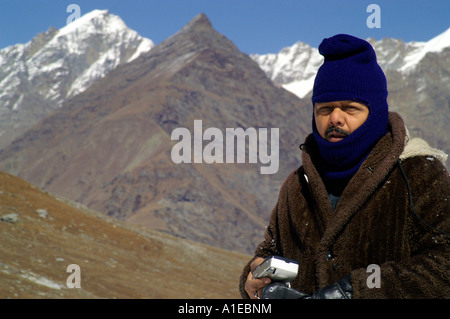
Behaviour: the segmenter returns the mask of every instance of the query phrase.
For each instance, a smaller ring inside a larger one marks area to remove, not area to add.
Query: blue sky
[[[78,4],[82,15],[95,9],[109,9],[111,13],[119,15],[129,27],[158,44],[178,31],[196,15],[201,12],[207,15],[217,30],[235,43],[241,51],[248,53],[274,53],[301,40],[317,48],[322,39],[338,33],[349,33],[359,37],[380,39],[386,37],[400,38],[406,41],[426,41],[441,33],[450,27],[450,0],[269,0],[44,0],[0,0],[0,48],[19,43],[26,43],[39,33],[45,31],[52,25],[59,29],[65,26],[67,18],[71,13],[66,11],[68,4]],[[381,15],[381,28],[369,28],[365,22],[371,13],[365,12],[369,4],[379,4]]]

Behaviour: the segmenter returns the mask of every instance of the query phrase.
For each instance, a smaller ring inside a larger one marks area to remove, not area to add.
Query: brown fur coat
[[[416,211],[425,222],[449,233],[450,227],[450,184],[448,172],[438,158],[443,153],[428,154],[424,151],[416,152],[405,152],[406,131],[403,121],[397,113],[389,113],[390,131],[378,143],[345,189],[334,212],[324,185],[314,165],[314,159],[318,154],[312,134],[305,141],[302,157],[303,166],[289,175],[281,188],[278,201],[272,212],[264,241],[256,248],[255,257],[266,257],[270,255],[281,255],[299,261],[299,274],[292,284],[293,288],[308,293],[335,282],[351,272],[354,298],[450,298],[450,253],[448,237],[442,236],[421,224],[411,211],[406,184],[396,161],[400,158],[409,181]],[[381,288],[369,288],[366,281],[372,273],[366,268],[373,263],[380,266]],[[240,289],[242,297],[249,298],[244,288],[252,259],[245,267],[240,279]]]

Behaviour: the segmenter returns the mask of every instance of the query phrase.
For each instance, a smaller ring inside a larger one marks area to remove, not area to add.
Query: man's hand
[[[262,291],[265,286],[271,282],[271,278],[267,278],[253,279],[253,272],[255,268],[263,262],[264,258],[258,257],[251,264],[251,270],[248,275],[247,280],[245,284],[245,290],[251,299],[256,299],[260,298],[261,294]]]

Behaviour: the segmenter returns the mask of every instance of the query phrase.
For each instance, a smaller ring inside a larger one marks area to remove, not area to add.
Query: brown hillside
[[[174,237],[155,231],[151,231],[126,225],[114,219],[62,201],[16,177],[0,172],[0,277],[0,298],[239,298],[238,289],[238,279],[244,263],[248,261],[249,256],[226,251]],[[66,271],[68,264],[79,264],[81,271],[81,288],[68,288],[66,284],[67,278],[70,274]],[[3,217],[15,214],[19,221],[12,222]]]

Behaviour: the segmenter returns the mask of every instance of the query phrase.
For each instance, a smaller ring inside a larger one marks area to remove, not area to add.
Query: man
[[[450,298],[450,257],[449,244],[450,214],[449,177],[443,163],[448,156],[442,152],[431,148],[421,139],[410,139],[400,115],[388,111],[386,77],[376,61],[375,51],[367,41],[343,34],[323,40],[318,49],[325,59],[316,76],[313,92],[313,131],[302,145],[302,166],[288,176],[281,188],[278,201],[272,212],[263,242],[257,247],[254,258],[245,266],[240,282],[240,293],[245,298],[275,298],[280,285],[272,282],[267,278],[253,279],[252,272],[266,256],[277,255],[299,261],[298,275],[292,283],[291,296],[299,298]],[[371,285],[372,265],[379,266],[379,286]]]

